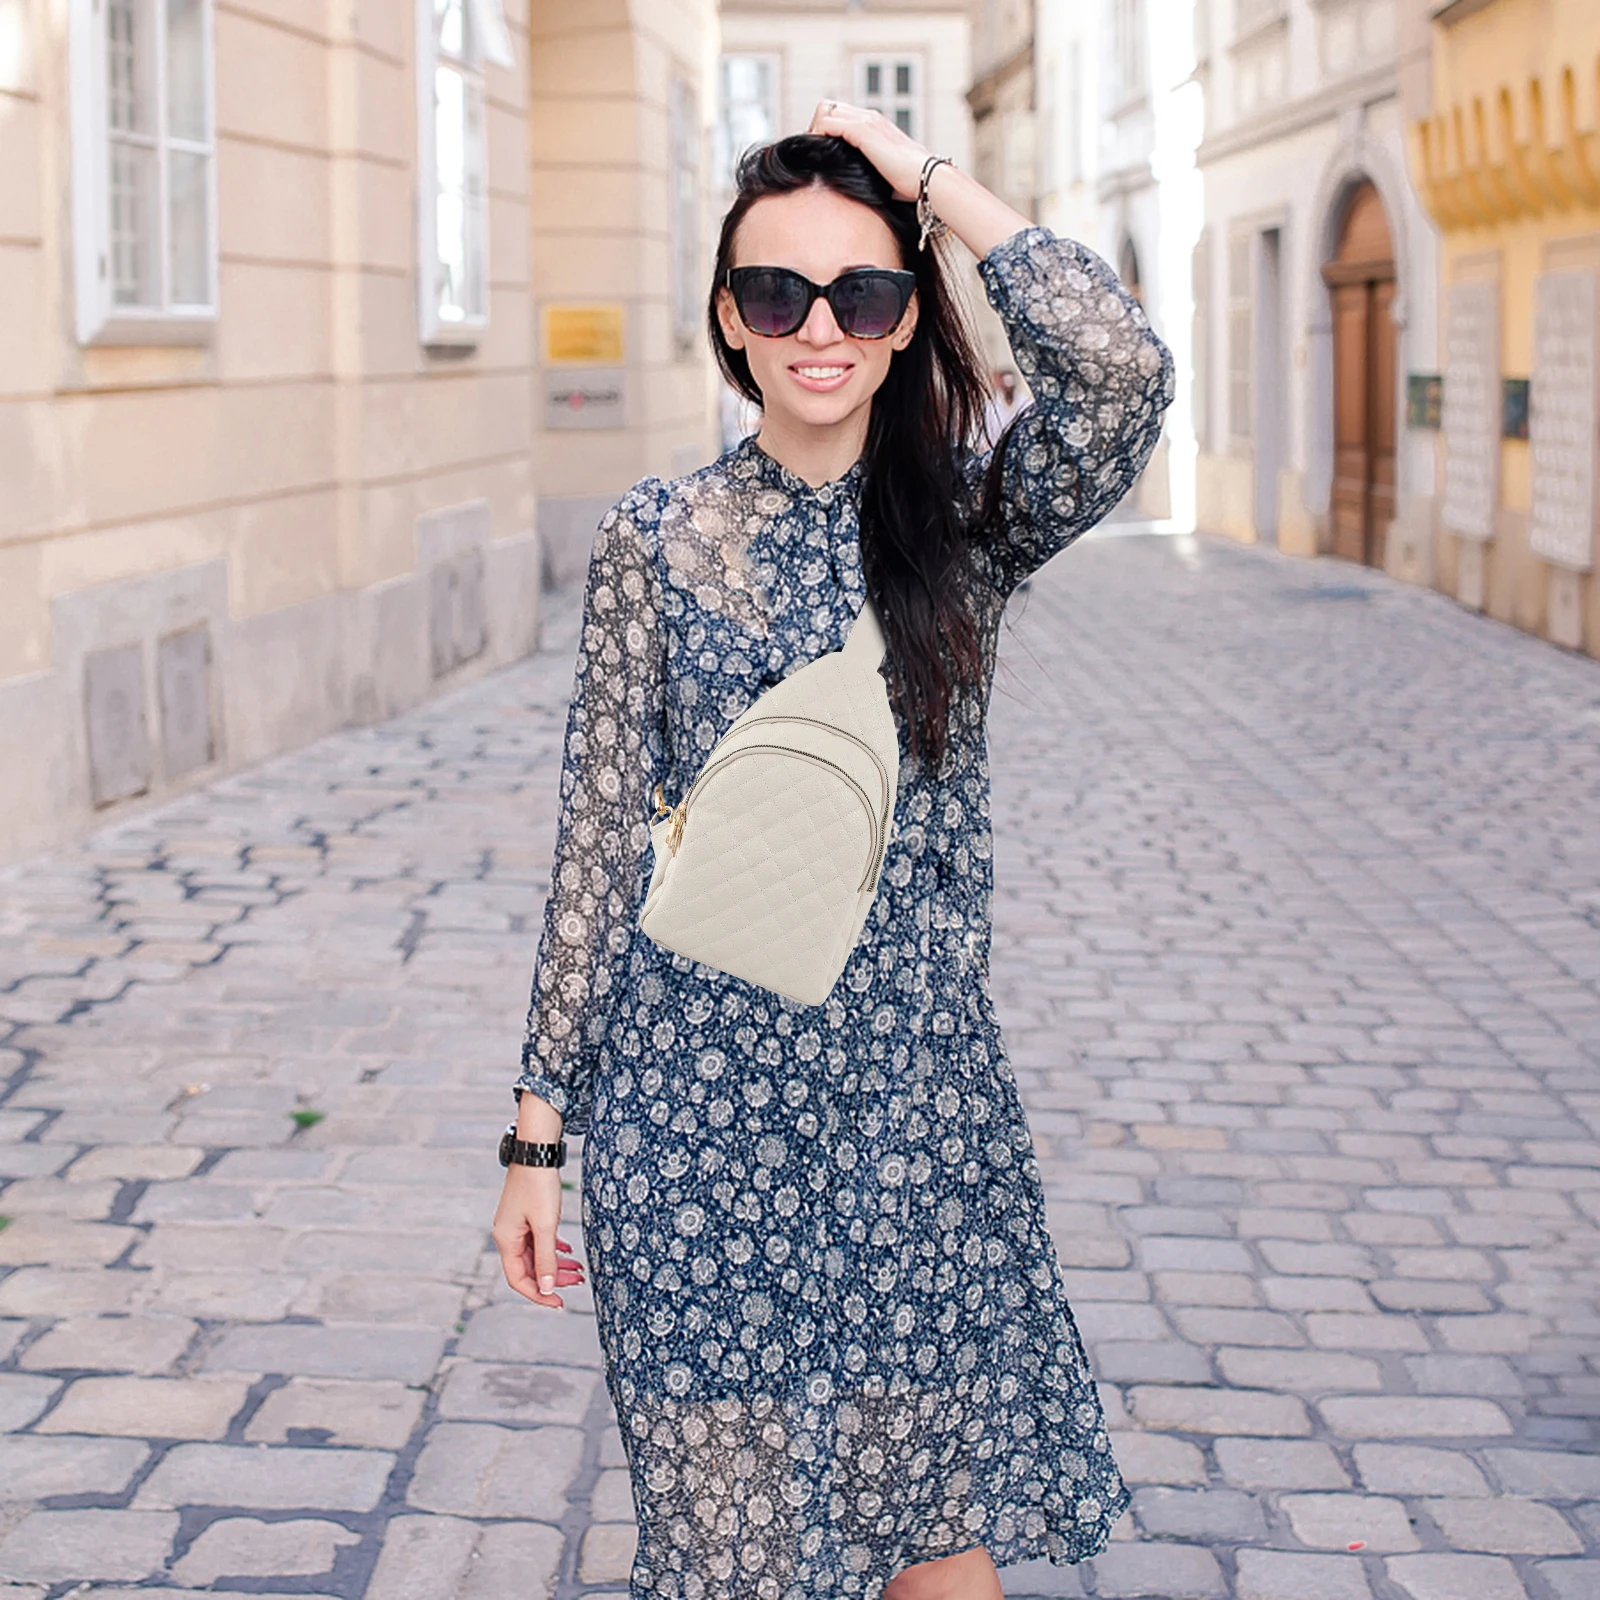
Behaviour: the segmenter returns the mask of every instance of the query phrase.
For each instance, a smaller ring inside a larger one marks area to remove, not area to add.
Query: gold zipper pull
[[[668,835],[669,848],[674,857],[678,850],[686,818],[687,796],[678,806],[670,811],[671,823]]]

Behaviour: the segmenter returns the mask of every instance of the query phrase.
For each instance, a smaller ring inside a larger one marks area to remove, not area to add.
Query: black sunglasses
[[[724,278],[747,330],[762,337],[782,337],[796,332],[804,323],[818,297],[826,298],[840,331],[851,338],[880,339],[893,333],[903,318],[916,282],[914,273],[906,270],[859,268],[846,271],[826,285],[818,285],[797,272],[779,267],[750,266],[728,269]]]

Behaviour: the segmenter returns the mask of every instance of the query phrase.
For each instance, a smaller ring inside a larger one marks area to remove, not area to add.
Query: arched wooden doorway
[[[1393,246],[1382,202],[1372,183],[1364,181],[1349,194],[1335,257],[1322,270],[1332,298],[1334,362],[1334,467],[1331,504],[1334,555],[1378,567],[1384,566],[1387,532],[1395,513],[1397,338],[1391,311],[1396,288]]]

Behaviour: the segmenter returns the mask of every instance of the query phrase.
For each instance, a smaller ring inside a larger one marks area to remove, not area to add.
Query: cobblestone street
[[[1367,571],[1197,540],[1113,534],[1063,556],[1015,608],[993,715],[998,884],[993,984],[1031,1119],[1073,1304],[1098,1366],[1135,1507],[1109,1551],[1084,1569],[1010,1568],[1012,1595],[1261,1600],[1596,1600],[1600,1575],[1600,668]],[[537,658],[418,711],[254,769],[0,878],[0,1600],[169,1588],[399,1600],[621,1599],[631,1550],[630,1500],[584,1295],[566,1316],[534,1310],[504,1291],[487,1234],[548,864],[574,617],[566,606]]]

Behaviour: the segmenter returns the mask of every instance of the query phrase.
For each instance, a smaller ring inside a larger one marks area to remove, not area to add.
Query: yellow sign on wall
[[[547,305],[543,308],[544,362],[561,364],[618,365],[624,361],[624,326],[625,308],[621,303]]]

